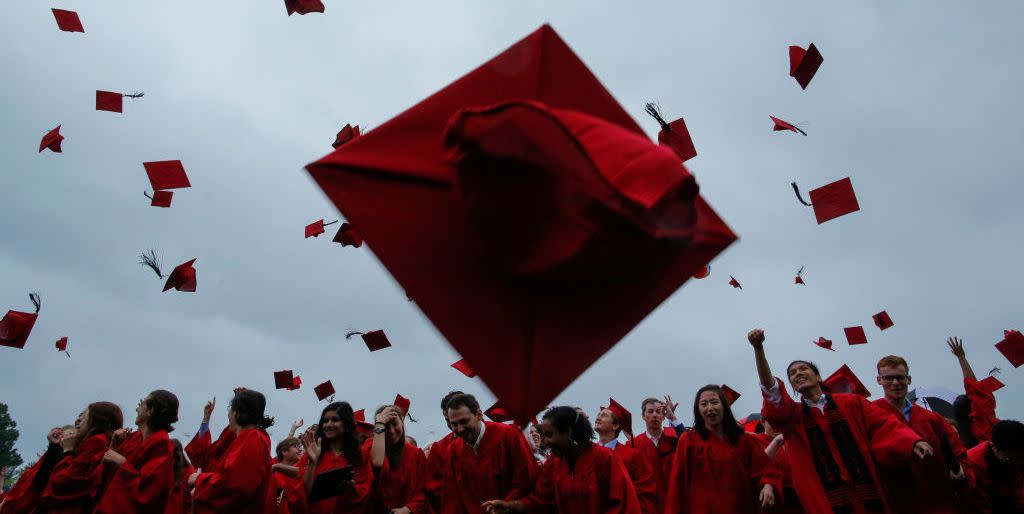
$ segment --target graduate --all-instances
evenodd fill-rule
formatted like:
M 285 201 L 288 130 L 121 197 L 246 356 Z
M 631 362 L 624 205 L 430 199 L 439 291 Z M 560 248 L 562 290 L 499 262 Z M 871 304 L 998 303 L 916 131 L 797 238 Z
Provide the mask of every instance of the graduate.
M 883 483 L 887 488 L 892 510 L 902 514 L 952 514 L 962 512 L 966 501 L 967 483 L 961 464 L 966 457 L 966 450 L 955 429 L 940 415 L 907 401 L 908 388 L 912 381 L 906 359 L 892 355 L 881 358 L 877 364 L 877 382 L 883 389 L 885 396 L 872 403 L 888 411 L 936 449 L 936 454 L 919 463 L 913 463 L 908 477 L 903 469 L 896 472 L 882 471 Z
M 223 454 L 209 470 L 198 471 L 190 476 L 188 482 L 193 488 L 193 510 L 194 514 L 237 513 L 244 512 L 258 514 L 267 510 L 272 498 L 270 459 L 270 440 L 265 430 L 273 424 L 273 419 L 265 416 L 266 399 L 263 394 L 253 390 L 243 389 L 237 391 L 232 399 L 228 413 L 228 426 L 236 435 Z
M 273 482 L 272 484 L 274 500 L 277 514 L 290 514 L 289 506 L 302 501 L 297 491 L 301 486 L 301 479 L 299 475 L 298 463 L 303 453 L 302 445 L 299 439 L 291 435 L 278 443 L 276 447 L 275 458 L 276 462 L 271 465 Z
M 830 394 L 822 389 L 822 380 L 816 366 L 807 361 L 795 361 L 786 367 L 789 383 L 801 397 L 800 404 L 791 399 L 781 380 L 773 377 L 763 348 L 764 332 L 756 328 L 748 334 L 748 340 L 754 349 L 756 365 L 764 396 L 762 415 L 775 429 L 784 435 L 795 486 L 803 507 L 808 514 L 848 513 L 853 514 L 883 513 L 893 514 L 880 483 L 878 466 L 907 469 L 913 456 L 922 459 L 933 455 L 933 448 L 912 430 L 889 413 L 856 394 Z
M 95 514 L 148 514 L 162 512 L 171 500 L 174 484 L 174 450 L 168 433 L 173 429 L 172 424 L 178 420 L 178 398 L 167 390 L 155 390 L 138 403 L 135 422 L 139 429 L 122 443 L 118 444 L 119 436 L 115 434 L 114 439 L 115 447 L 106 451 L 104 461 L 116 467 L 109 484 L 98 501 Z
M 994 424 L 991 438 L 968 451 L 967 468 L 975 484 L 975 495 L 972 511 L 982 514 L 1018 514 L 1024 511 L 1024 424 L 1016 421 L 1004 420 Z
M 50 473 L 62 454 L 61 441 L 65 431 L 72 435 L 75 429 L 73 425 L 68 425 L 63 427 L 56 427 L 50 430 L 46 437 L 48 444 L 47 450 L 39 460 L 24 471 L 11 489 L 7 491 L 0 505 L 0 514 L 33 514 L 39 505 L 41 497 L 49 478 Z
M 217 405 L 215 397 L 204 405 L 202 422 L 199 429 L 185 448 L 186 453 L 192 466 L 198 469 L 210 469 L 214 468 L 227 450 L 238 433 L 229 425 L 224 428 L 216 441 L 212 441 L 212 434 L 210 430 L 210 421 L 212 413 Z
M 123 418 L 121 409 L 115 404 L 108 402 L 95 402 L 88 406 L 79 429 L 64 431 L 60 442 L 62 453 L 60 460 L 53 469 L 42 495 L 42 511 L 51 514 L 91 514 L 95 506 L 97 496 L 104 488 L 103 459 L 115 431 L 122 428 Z
M 427 468 L 426 457 L 421 450 L 408 442 L 405 433 L 404 421 L 405 413 L 399 406 L 388 405 L 379 407 L 375 413 L 374 436 L 363 444 L 363 458 L 370 461 L 373 469 L 374 481 L 368 512 L 390 512 L 396 514 L 422 513 L 426 511 L 426 480 Z
M 168 506 L 164 514 L 192 514 L 192 497 L 191 493 L 192 489 L 188 483 L 188 479 L 196 470 L 189 461 L 180 440 L 176 439 L 171 440 L 174 451 L 174 484 Z
M 324 408 L 315 430 L 308 431 L 304 434 L 303 441 L 305 452 L 297 465 L 300 469 L 301 483 L 305 507 L 289 507 L 292 512 L 307 512 L 311 514 L 337 514 L 362 513 L 369 498 L 373 482 L 373 474 L 369 460 L 363 459 L 357 436 L 353 409 L 348 402 L 334 402 Z M 349 466 L 353 469 L 352 480 L 346 483 L 342 494 L 314 500 L 309 500 L 307 495 L 311 492 L 317 477 L 324 473 Z
M 765 453 L 772 464 L 771 474 L 772 472 L 781 485 L 781 491 L 777 491 L 775 502 L 772 512 L 776 514 L 800 514 L 804 512 L 800 505 L 799 499 L 793 481 L 788 452 L 785 447 L 784 436 L 775 431 L 769 422 L 762 420 L 758 422 L 764 432 L 752 434 Z
M 684 430 L 683 424 L 677 421 L 675 414 L 676 403 L 672 402 L 671 397 L 666 396 L 664 401 L 652 397 L 644 400 L 641 407 L 642 417 L 646 426 L 646 431 L 634 438 L 632 442 L 633 446 L 641 452 L 647 460 L 655 480 L 658 502 L 658 513 L 663 510 L 667 489 L 668 477 L 671 471 L 672 460 L 678 440 L 678 434 Z M 667 418 L 672 426 L 666 427 L 662 426 Z
M 771 464 L 767 456 L 753 435 L 745 432 L 736 421 L 723 390 L 718 385 L 707 385 L 698 390 L 694 403 L 694 428 L 681 434 L 675 453 L 665 503 L 664 514 L 710 514 L 714 513 L 757 514 L 759 510 L 772 508 L 781 489 L 781 481 L 771 479 L 778 476 L 766 473 Z
M 558 514 L 641 514 L 640 505 L 628 474 L 621 460 L 609 449 L 593 442 L 594 432 L 588 419 L 575 408 L 563 406 L 549 409 L 543 416 L 540 430 L 546 444 L 551 450 L 551 455 L 542 467 L 534 491 L 526 497 L 516 500 L 494 499 L 483 503 L 488 512 L 500 514 L 508 512 L 544 512 L 553 507 Z
M 631 414 L 620 405 L 612 400 L 609 407 L 603 408 L 595 418 L 594 428 L 600 444 L 612 450 L 623 462 L 633 484 L 643 514 L 661 514 L 658 507 L 657 487 L 648 460 L 637 450 L 629 444 L 623 444 L 618 441 L 620 433 L 625 431 L 628 438 L 632 441 Z
M 952 353 L 956 357 L 961 368 L 966 394 L 958 396 L 954 403 L 954 415 L 960 437 L 967 448 L 972 448 L 985 441 L 990 440 L 992 428 L 998 420 L 995 415 L 996 401 L 992 392 L 980 386 L 976 376 L 966 356 L 962 340 L 956 337 L 950 337 L 947 342 Z
M 445 510 L 442 505 L 443 503 L 446 480 L 450 479 L 449 467 L 450 459 L 450 447 L 457 437 L 452 431 L 437 441 L 430 444 L 425 449 L 427 460 L 426 496 L 430 512 L 438 514 Z M 443 397 L 440 403 L 442 416 L 446 427 L 451 431 L 452 427 L 448 417 L 447 402 L 452 398 L 464 394 L 462 391 L 455 390 L 450 392 Z
M 522 433 L 515 427 L 500 423 L 484 421 L 479 404 L 473 395 L 463 394 L 451 397 L 447 403 L 448 419 L 457 438 L 450 446 L 451 475 L 445 482 L 443 514 L 481 514 L 485 511 L 481 504 L 489 500 L 499 500 L 512 501 L 524 498 L 531 492 L 536 471 L 536 464 Z

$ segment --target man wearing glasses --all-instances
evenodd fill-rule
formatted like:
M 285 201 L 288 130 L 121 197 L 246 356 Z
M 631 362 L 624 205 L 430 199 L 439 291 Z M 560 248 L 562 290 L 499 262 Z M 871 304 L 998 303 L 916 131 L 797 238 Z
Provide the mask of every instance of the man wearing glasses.
M 966 450 L 955 429 L 940 415 L 908 401 L 907 394 L 912 380 L 906 360 L 898 356 L 891 355 L 882 358 L 877 365 L 877 383 L 883 388 L 884 397 L 873 402 L 878 406 L 889 411 L 913 430 L 937 451 L 933 456 L 912 466 L 909 477 L 904 469 L 883 481 L 889 489 L 892 511 L 911 514 L 956 513 L 967 500 L 967 484 L 961 465 L 966 458 Z

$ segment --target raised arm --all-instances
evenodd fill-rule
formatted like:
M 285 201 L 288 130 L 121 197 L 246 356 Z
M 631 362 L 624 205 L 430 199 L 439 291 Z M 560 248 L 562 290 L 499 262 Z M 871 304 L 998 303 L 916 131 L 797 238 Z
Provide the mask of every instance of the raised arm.
M 295 433 L 296 433 L 298 429 L 302 427 L 304 423 L 304 419 L 299 419 L 301 420 L 294 421 L 291 426 L 288 436 L 290 438 L 295 437 Z
M 763 348 L 763 344 L 765 340 L 764 330 L 760 329 L 753 329 L 748 334 L 748 340 L 754 349 L 756 367 L 761 385 L 767 389 L 775 388 L 775 382 Z
M 962 340 L 956 337 L 950 337 L 947 342 L 952 352 L 957 358 L 962 371 L 963 377 L 966 379 L 977 380 L 976 376 L 971 366 L 966 357 Z

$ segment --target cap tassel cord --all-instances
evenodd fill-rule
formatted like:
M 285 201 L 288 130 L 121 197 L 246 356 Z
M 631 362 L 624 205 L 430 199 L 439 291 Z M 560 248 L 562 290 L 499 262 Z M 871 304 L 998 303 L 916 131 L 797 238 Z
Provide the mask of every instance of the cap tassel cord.
M 654 118 L 658 122 L 662 129 L 662 130 L 671 131 L 671 129 L 668 124 L 661 115 L 657 105 L 650 102 L 645 105 L 645 112 Z
M 813 204 L 808 202 L 803 199 L 797 184 L 796 182 L 792 182 L 791 185 L 798 199 L 803 205 L 808 206 L 813 206 Z

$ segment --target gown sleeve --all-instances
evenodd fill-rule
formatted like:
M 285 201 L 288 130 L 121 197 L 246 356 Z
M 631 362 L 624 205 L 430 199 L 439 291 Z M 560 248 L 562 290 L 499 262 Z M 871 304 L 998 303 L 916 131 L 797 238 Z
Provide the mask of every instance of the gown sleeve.
M 193 498 L 195 504 L 204 504 L 218 511 L 222 511 L 240 503 L 240 499 L 244 499 L 263 494 L 259 489 L 260 485 L 266 483 L 266 476 L 269 471 L 268 454 L 258 439 L 255 431 L 248 431 L 253 433 L 243 435 L 234 441 L 214 471 L 200 474 L 196 480 Z
M 103 485 L 103 458 L 109 446 L 109 440 L 106 435 L 98 434 L 86 439 L 79 444 L 73 455 L 67 457 L 55 466 L 51 474 L 49 482 L 44 493 L 44 497 L 61 502 L 67 502 L 83 499 L 92 499 Z
M 964 382 L 965 390 L 970 401 L 971 407 L 970 414 L 972 435 L 980 442 L 990 440 L 993 426 L 998 422 L 995 414 L 996 402 L 993 393 L 982 388 L 977 380 L 965 378 Z

